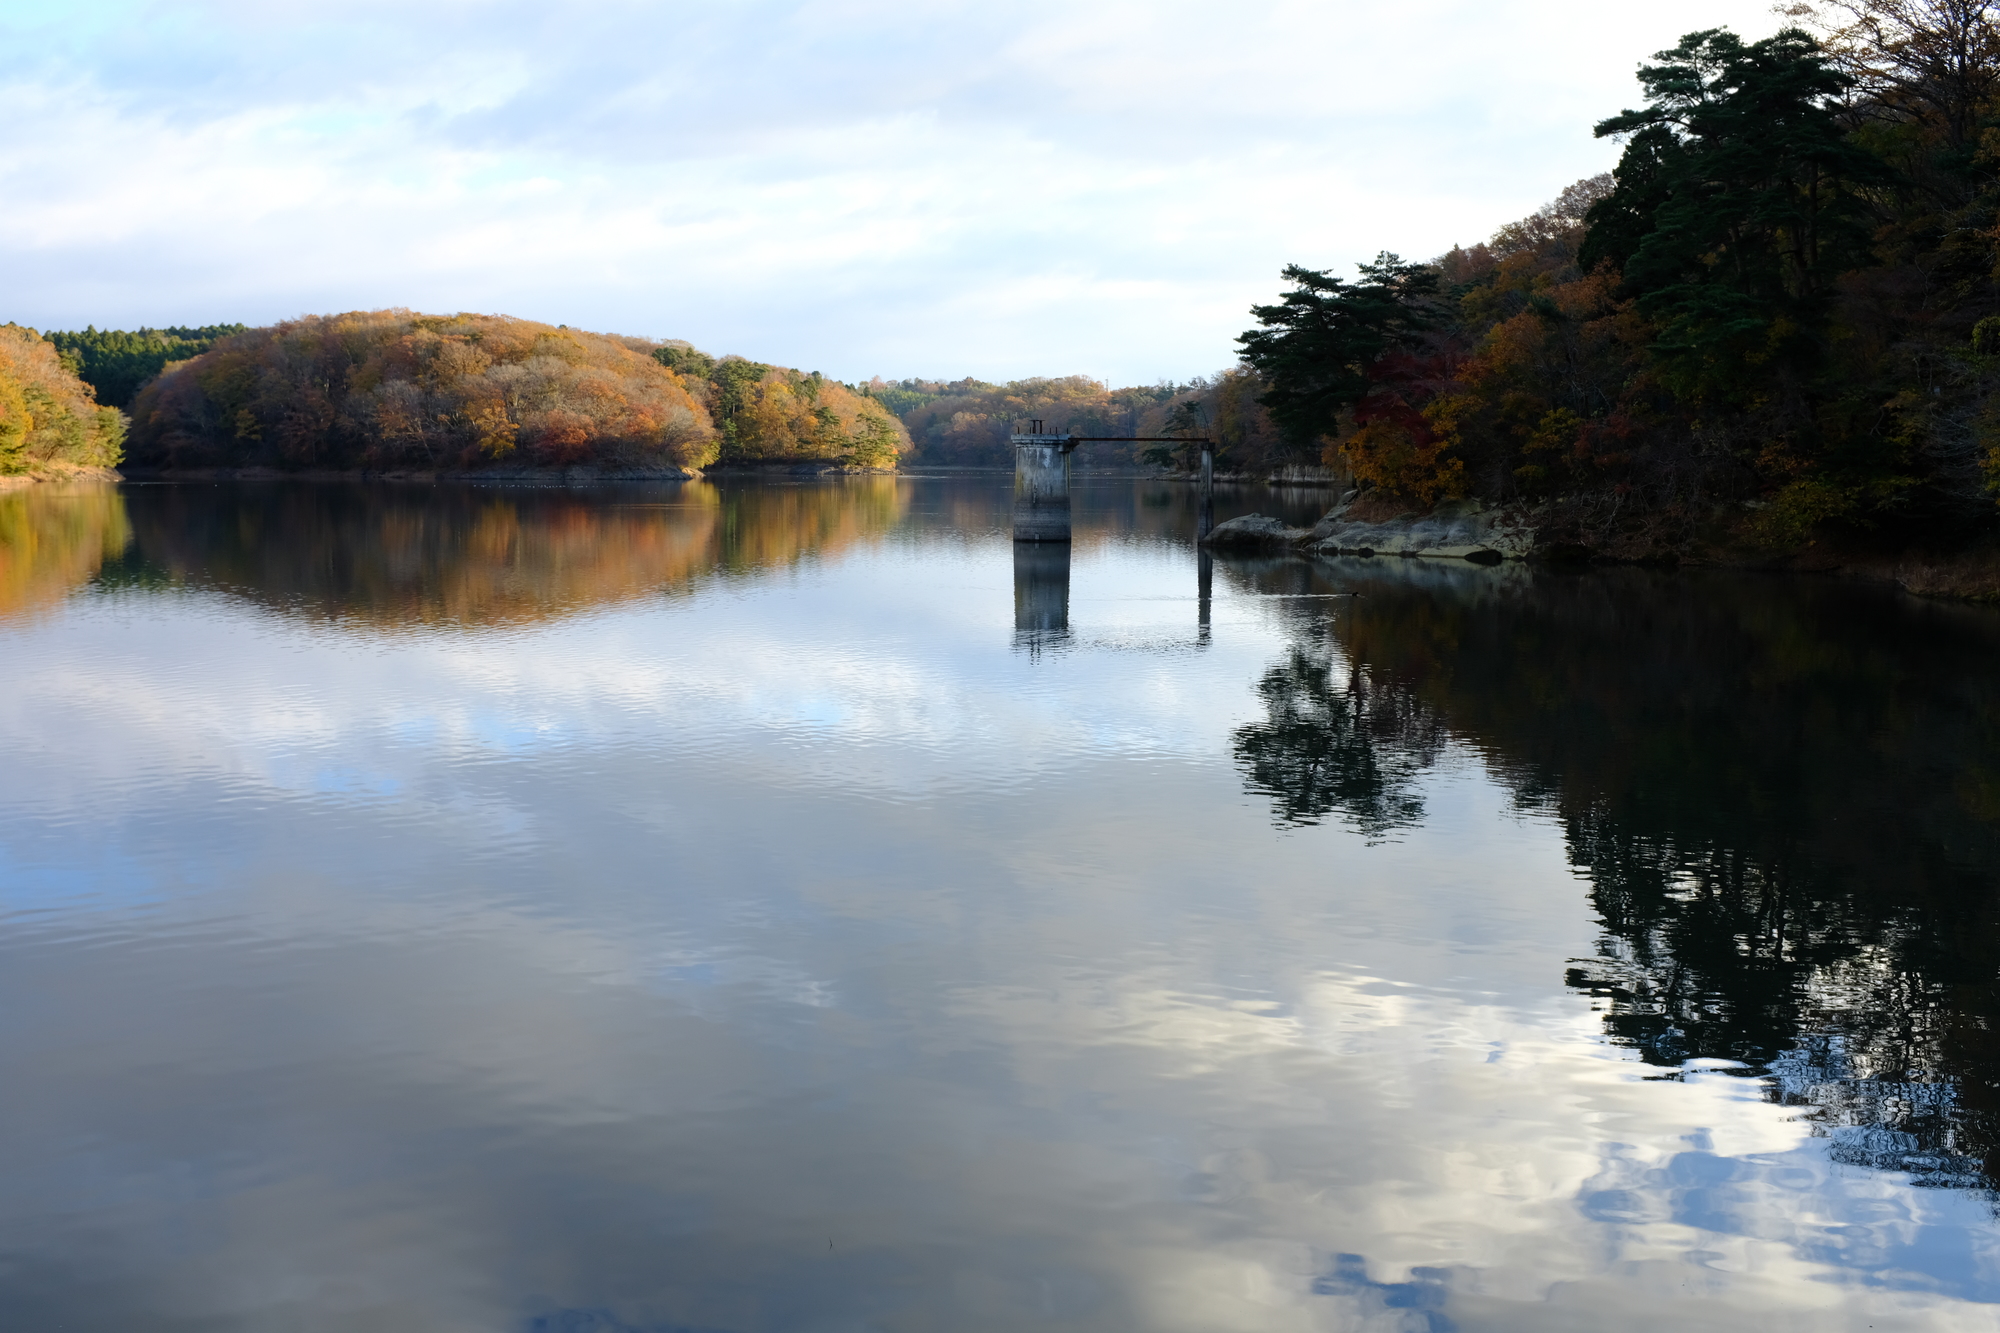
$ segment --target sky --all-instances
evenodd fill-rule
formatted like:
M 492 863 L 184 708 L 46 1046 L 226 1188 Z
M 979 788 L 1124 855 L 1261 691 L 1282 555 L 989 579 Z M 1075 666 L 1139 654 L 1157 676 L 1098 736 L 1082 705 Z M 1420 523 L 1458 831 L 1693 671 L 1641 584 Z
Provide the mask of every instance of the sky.
M 1617 159 L 1590 126 L 1636 101 L 1635 66 L 1693 29 L 1725 25 L 1754 38 L 1777 28 L 1767 0 L 1446 0 L 1399 6 L 1350 0 L 1018 0 L 714 0 L 707 4 L 522 0 L 178 0 L 0 0 L 0 318 L 44 329 L 273 321 L 305 314 L 390 307 L 495 313 L 691 343 L 851 380 L 1086 374 L 1118 385 L 1183 380 L 1229 366 L 1252 304 L 1276 299 L 1284 263 L 1343 271 L 1385 249 L 1419 259 L 1480 239 Z

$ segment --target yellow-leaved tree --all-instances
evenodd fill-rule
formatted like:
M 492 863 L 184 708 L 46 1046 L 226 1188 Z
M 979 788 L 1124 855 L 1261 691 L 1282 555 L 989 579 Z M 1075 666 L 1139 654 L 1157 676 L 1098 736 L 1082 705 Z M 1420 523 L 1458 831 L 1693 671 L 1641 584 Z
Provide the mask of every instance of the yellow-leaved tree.
M 728 423 L 724 457 L 746 461 L 815 460 L 870 467 L 891 467 L 908 445 L 908 434 L 901 422 L 874 398 L 857 394 L 817 373 L 809 374 L 773 367 L 753 382 L 741 384 Z
M 98 406 L 90 388 L 60 362 L 57 349 L 32 330 L 11 324 L 0 326 L 0 474 L 64 475 L 87 469 L 114 467 L 120 460 L 125 431 L 125 417 L 114 408 Z

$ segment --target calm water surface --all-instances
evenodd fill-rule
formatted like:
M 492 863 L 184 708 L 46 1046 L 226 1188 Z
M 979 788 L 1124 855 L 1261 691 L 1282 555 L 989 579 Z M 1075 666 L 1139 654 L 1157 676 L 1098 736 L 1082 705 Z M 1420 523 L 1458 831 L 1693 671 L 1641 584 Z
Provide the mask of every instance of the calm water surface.
M 1187 489 L 1118 479 L 1085 483 L 1072 556 L 1012 548 L 1006 477 L 566 489 L 168 485 L 0 495 L 0 1328 L 95 1333 L 704 1333 L 983 1330 L 1992 1330 L 2000 1320 L 2000 616 L 1831 582 L 1426 562 L 1199 559 Z M 1240 490 L 1222 508 L 1311 518 L 1325 497 Z

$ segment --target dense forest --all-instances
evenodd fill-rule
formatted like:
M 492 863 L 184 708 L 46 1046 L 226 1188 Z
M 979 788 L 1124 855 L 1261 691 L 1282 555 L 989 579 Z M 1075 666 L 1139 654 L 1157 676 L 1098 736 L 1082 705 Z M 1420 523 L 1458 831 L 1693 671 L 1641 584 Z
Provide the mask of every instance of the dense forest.
M 191 358 L 211 348 L 219 339 L 247 329 L 243 323 L 196 327 L 143 328 L 137 331 L 99 330 L 88 326 L 83 332 L 47 331 L 42 336 L 55 345 L 63 364 L 91 386 L 98 403 L 128 411 L 139 389 L 173 363 Z
M 893 411 L 864 392 L 822 376 L 753 362 L 737 356 L 715 358 L 681 341 L 670 341 L 653 349 L 654 359 L 702 387 L 703 400 L 718 429 L 717 454 L 723 464 L 803 460 L 834 462 L 867 467 L 891 467 L 909 447 L 909 435 Z
M 10 323 L 0 327 L 0 475 L 57 474 L 83 468 L 109 468 L 119 463 L 126 422 L 116 408 L 98 405 L 89 389 L 61 359 L 56 348 L 33 331 Z
M 1760 539 L 1794 543 L 1830 525 L 1914 534 L 1969 533 L 1990 523 L 2000 471 L 2000 32 L 1981 0 L 1857 0 L 1830 9 L 1789 11 L 1802 25 L 1752 43 L 1721 29 L 1693 33 L 1638 72 L 1645 103 L 1595 126 L 1624 147 L 1615 172 L 1576 184 L 1535 215 L 1427 264 L 1385 253 L 1351 279 L 1295 266 L 1284 271 L 1292 286 L 1241 340 L 1246 364 L 1264 379 L 1263 402 L 1288 442 L 1350 467 L 1362 485 L 1399 504 L 1465 496 L 1563 509 L 1584 530 L 1652 528 L 1648 541 L 1733 513 Z
M 1117 388 L 1083 377 L 841 384 L 821 376 L 651 340 L 605 336 L 496 317 L 381 312 L 302 319 L 267 329 L 200 328 L 48 335 L 105 404 L 132 403 L 131 458 L 140 465 L 417 468 L 593 463 L 646 468 L 789 462 L 1007 465 L 1007 434 L 1031 417 L 1086 435 L 1212 437 L 1226 472 L 1313 462 L 1340 469 L 1388 508 L 1466 497 L 1533 508 L 1601 549 L 1669 553 L 1700 530 L 1788 545 L 1843 527 L 1904 541 L 1973 537 L 1991 528 L 2000 481 L 2000 30 L 1983 0 L 1853 0 L 1789 11 L 1798 25 L 1753 42 L 1719 28 L 1691 34 L 1638 70 L 1643 103 L 1595 126 L 1623 147 L 1616 171 L 1578 182 L 1533 215 L 1422 264 L 1385 252 L 1351 278 L 1293 265 L 1277 302 L 1255 307 L 1238 366 L 1192 383 Z M 1188 464 L 1185 448 L 1108 445 L 1086 451 L 1084 462 Z
M 649 471 L 698 468 L 718 462 L 810 461 L 863 466 L 892 465 L 908 437 L 885 407 L 824 377 L 730 358 L 713 359 L 681 343 L 597 334 L 498 316 L 428 316 L 392 310 L 306 318 L 229 335 L 189 361 L 169 365 L 133 399 L 130 456 L 141 467 L 265 466 L 289 469 L 459 470 L 484 467 L 585 465 Z

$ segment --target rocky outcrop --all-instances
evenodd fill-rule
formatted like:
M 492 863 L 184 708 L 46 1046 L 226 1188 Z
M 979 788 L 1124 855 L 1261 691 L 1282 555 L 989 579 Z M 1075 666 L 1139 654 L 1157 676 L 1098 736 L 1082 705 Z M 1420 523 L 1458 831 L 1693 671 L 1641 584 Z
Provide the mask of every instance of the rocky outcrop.
M 1219 524 L 1204 541 L 1210 548 L 1250 558 L 1318 557 L 1353 571 L 1373 569 L 1372 577 L 1424 580 L 1475 578 L 1467 565 L 1506 566 L 1477 573 L 1478 587 L 1503 587 L 1528 573 L 1519 562 L 1693 565 L 1833 574 L 1890 583 L 1921 596 L 2000 603 L 2000 541 L 1966 539 L 1959 546 L 1918 547 L 1907 535 L 1822 531 L 1802 546 L 1772 547 L 1755 544 L 1740 522 L 1742 506 L 1718 507 L 1704 524 L 1642 515 L 1615 526 L 1560 502 L 1497 510 L 1471 500 L 1442 502 L 1426 513 L 1396 513 L 1391 502 L 1350 492 L 1309 530 L 1291 527 L 1277 519 L 1254 514 Z M 1385 563 L 1383 556 L 1415 557 Z
M 1275 518 L 1253 514 L 1232 519 L 1218 525 L 1203 539 L 1203 543 L 1215 549 L 1275 551 L 1298 546 L 1309 536 L 1309 530 L 1292 527 Z
M 1533 526 L 1517 514 L 1489 509 L 1471 500 L 1441 502 L 1426 514 L 1408 513 L 1375 522 L 1349 518 L 1352 495 L 1324 517 L 1305 535 L 1302 545 L 1322 554 L 1398 555 L 1469 560 L 1483 564 L 1528 557 L 1537 544 Z
M 1491 563 L 1527 557 L 1537 544 L 1534 527 L 1518 514 L 1487 509 L 1474 501 L 1447 501 L 1425 514 L 1408 513 L 1380 519 L 1357 519 L 1351 516 L 1355 496 L 1351 493 L 1309 530 L 1292 527 L 1277 519 L 1255 514 L 1232 519 L 1214 528 L 1204 541 L 1212 549 L 1273 552 L 1288 550 L 1325 555 L 1397 555 Z
M 1346 468 L 1334 468 L 1321 465 L 1289 464 L 1276 468 L 1266 479 L 1269 485 L 1347 489 L 1352 483 L 1352 475 Z

